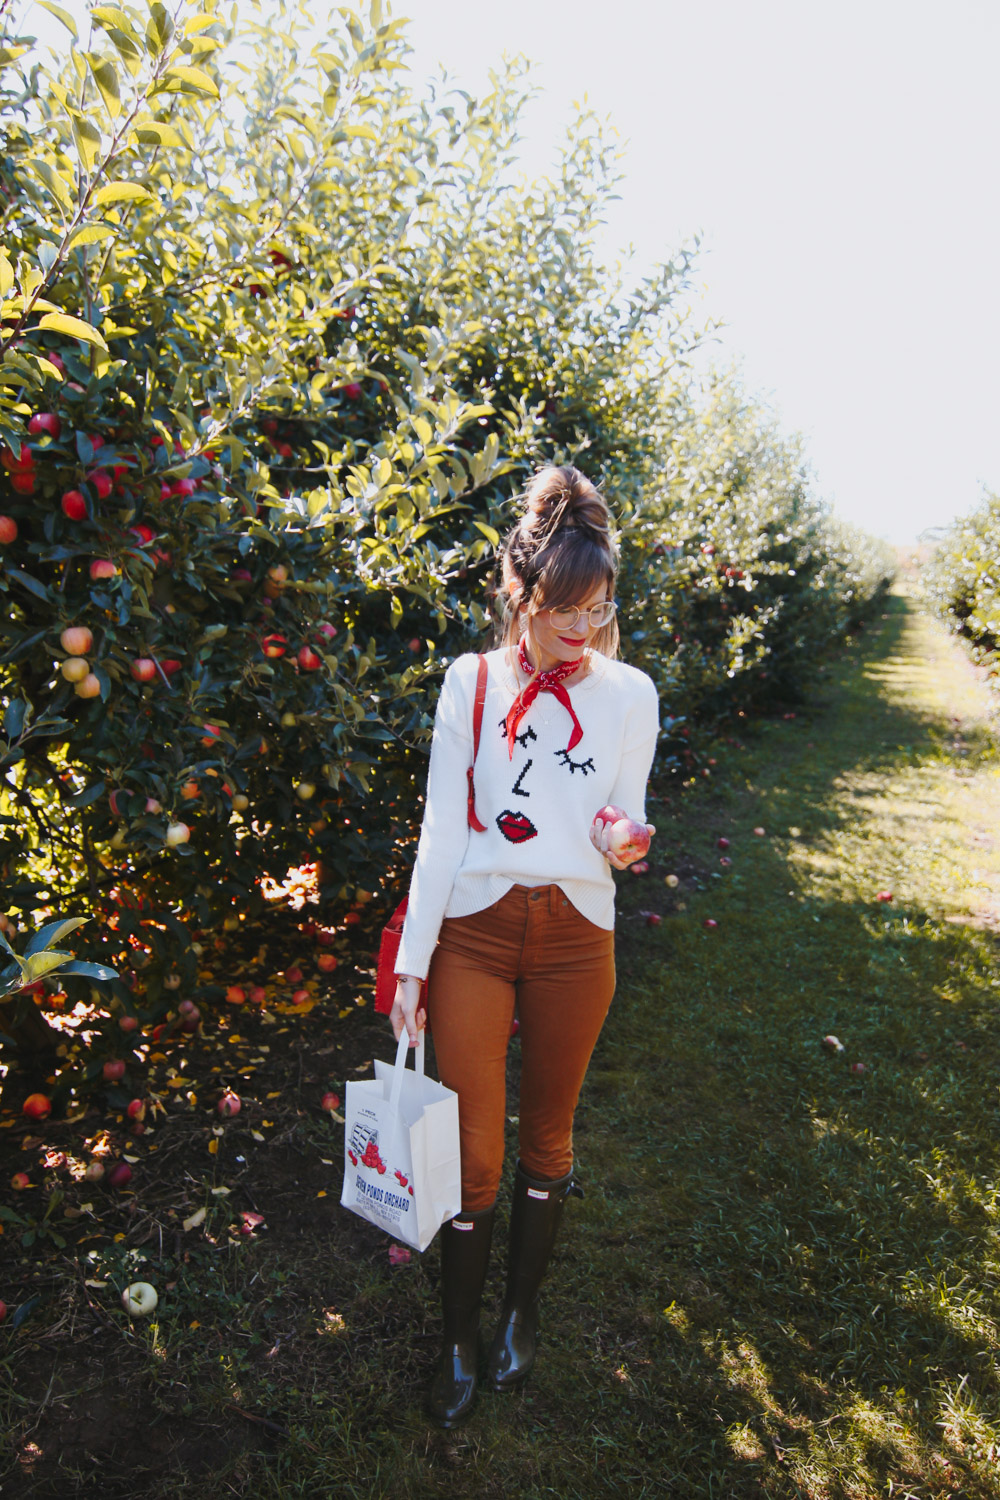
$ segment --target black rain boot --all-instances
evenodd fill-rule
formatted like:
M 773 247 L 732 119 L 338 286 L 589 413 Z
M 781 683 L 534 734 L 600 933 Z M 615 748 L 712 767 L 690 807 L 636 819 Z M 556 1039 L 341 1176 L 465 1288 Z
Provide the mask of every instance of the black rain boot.
M 456 1426 L 469 1414 L 475 1399 L 479 1356 L 479 1325 L 481 1298 L 489 1260 L 495 1205 L 486 1210 L 457 1216 L 443 1225 L 441 1231 L 441 1294 L 443 1318 L 443 1342 L 439 1363 L 428 1394 L 427 1411 L 434 1422 L 446 1429 Z
M 494 1390 L 510 1390 L 521 1384 L 527 1376 L 535 1360 L 538 1320 L 537 1296 L 551 1256 L 566 1199 L 571 1195 L 583 1197 L 582 1189 L 574 1183 L 572 1173 L 561 1179 L 552 1181 L 530 1178 L 517 1163 L 510 1229 L 510 1243 L 507 1287 L 501 1318 L 488 1355 L 487 1370 L 490 1383 Z

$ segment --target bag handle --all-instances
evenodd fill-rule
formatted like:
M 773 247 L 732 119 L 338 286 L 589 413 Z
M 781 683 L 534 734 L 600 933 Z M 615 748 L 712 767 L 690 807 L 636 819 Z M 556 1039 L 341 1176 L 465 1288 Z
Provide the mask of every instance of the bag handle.
M 399 1037 L 389 1102 L 390 1111 L 395 1115 L 398 1111 L 409 1048 L 408 1034 L 404 1025 Z M 415 1071 L 418 1077 L 424 1077 L 425 1043 L 425 1034 L 423 1028 L 419 1033 L 414 1059 Z
M 467 772 L 468 786 L 468 824 L 475 832 L 486 832 L 486 827 L 479 819 L 475 809 L 474 769 L 478 752 L 487 686 L 488 669 L 485 656 L 479 653 L 476 691 L 473 718 L 473 761 Z

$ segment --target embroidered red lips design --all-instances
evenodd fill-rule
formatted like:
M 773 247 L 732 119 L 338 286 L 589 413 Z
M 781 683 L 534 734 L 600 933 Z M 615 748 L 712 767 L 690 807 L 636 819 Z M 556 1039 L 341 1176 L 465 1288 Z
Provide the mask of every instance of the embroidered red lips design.
M 518 844 L 537 836 L 537 828 L 524 813 L 505 810 L 496 819 L 497 825 L 504 837 L 514 844 Z

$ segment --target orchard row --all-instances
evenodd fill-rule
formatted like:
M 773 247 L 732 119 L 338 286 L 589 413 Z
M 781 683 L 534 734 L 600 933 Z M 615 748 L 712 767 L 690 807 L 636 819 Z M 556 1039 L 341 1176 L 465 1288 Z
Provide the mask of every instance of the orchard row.
M 46 909 L 110 919 L 99 957 L 131 972 L 97 997 L 88 1070 L 119 1045 L 122 1014 L 144 1027 L 179 1024 L 181 1002 L 205 1004 L 190 932 L 252 921 L 265 907 L 260 883 L 315 860 L 332 924 L 399 890 L 416 838 L 436 687 L 448 660 L 486 641 L 494 551 L 524 480 L 546 460 L 575 462 L 604 487 L 620 527 L 623 654 L 657 680 L 665 719 L 658 771 L 681 782 L 712 771 L 702 746 L 720 726 L 800 698 L 821 653 L 880 599 L 890 566 L 876 546 L 835 526 L 811 493 L 800 452 L 727 376 L 696 385 L 688 362 L 702 335 L 683 312 L 694 246 L 630 288 L 595 259 L 591 231 L 615 186 L 605 133 L 586 115 L 570 131 L 562 173 L 534 185 L 516 180 L 513 144 L 526 85 L 515 69 L 485 100 L 416 91 L 402 70 L 403 24 L 339 13 L 321 47 L 307 53 L 294 26 L 261 27 L 256 13 L 233 24 L 183 5 L 176 12 L 94 9 L 92 47 L 69 40 L 61 74 L 51 75 L 28 39 L 5 53 L 0 458 L 3 881 L 13 940 Z

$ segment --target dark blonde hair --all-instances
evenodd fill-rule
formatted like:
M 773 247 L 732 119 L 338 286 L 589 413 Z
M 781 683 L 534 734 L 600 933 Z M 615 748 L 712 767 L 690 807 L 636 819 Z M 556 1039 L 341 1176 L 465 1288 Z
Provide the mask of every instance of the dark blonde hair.
M 543 608 L 578 605 L 602 583 L 607 583 L 608 597 L 613 599 L 618 560 L 607 503 L 594 485 L 574 466 L 543 467 L 532 479 L 524 492 L 524 514 L 502 542 L 499 585 L 494 596 L 494 617 L 499 644 L 512 649 L 520 639 L 519 612 L 525 605 Z M 619 643 L 617 622 L 616 617 L 594 635 L 590 648 L 608 657 L 616 657 Z

